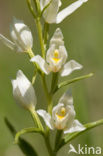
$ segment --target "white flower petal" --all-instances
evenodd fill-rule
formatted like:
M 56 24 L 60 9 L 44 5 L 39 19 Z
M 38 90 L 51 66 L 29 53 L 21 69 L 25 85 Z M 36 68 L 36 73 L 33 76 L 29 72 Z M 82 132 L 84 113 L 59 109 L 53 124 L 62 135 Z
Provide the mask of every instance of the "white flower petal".
M 61 0 L 59 0 L 59 6 L 60 8 L 62 4 Z
M 40 69 L 46 74 L 48 75 L 50 73 L 48 64 L 47 64 L 43 58 L 39 55 L 34 56 L 31 60 L 31 62 L 34 62 L 39 65 Z
M 66 17 L 70 15 L 76 10 L 84 3 L 88 1 L 89 0 L 79 0 L 75 2 L 70 5 L 69 6 L 58 13 L 57 16 L 56 22 L 57 24 L 63 21 Z
M 70 128 L 72 125 L 74 121 L 75 115 L 76 117 L 76 111 L 75 113 L 74 106 L 72 105 L 67 105 L 66 108 L 67 106 L 68 117 L 68 121 L 66 125 L 67 128 Z
M 59 51 L 62 58 L 62 66 L 66 61 L 68 56 L 67 51 L 65 47 L 66 46 L 59 46 Z
M 46 58 L 46 62 L 47 61 L 49 65 L 50 71 L 57 72 L 61 69 L 63 62 L 63 57 L 64 59 L 65 61 L 65 51 L 63 55 L 63 51 L 60 50 L 60 51 L 57 49 L 55 49 L 55 45 L 51 45 L 47 52 Z M 57 58 L 56 58 L 54 53 L 57 52 L 58 54 Z
M 54 33 L 51 40 L 54 39 L 59 39 L 63 40 L 64 37 L 63 36 L 62 32 L 60 28 L 57 28 Z
M 46 6 L 47 5 L 49 4 L 50 0 L 40 0 L 40 6 L 42 11 Z
M 66 105 L 63 103 L 59 103 L 58 105 L 53 108 L 52 113 L 52 122 L 55 128 L 58 129 L 65 129 L 68 125 L 68 128 L 69 126 L 70 128 L 73 123 L 75 117 L 75 113 L 74 108 L 72 105 L 67 105 L 66 103 Z M 64 112 L 65 113 L 62 112 L 63 110 Z
M 50 2 L 51 4 L 51 0 L 40 0 L 40 5 L 42 11 Z M 59 0 L 59 7 L 62 5 L 61 0 Z
M 54 107 L 52 111 L 52 122 L 55 128 L 58 129 L 64 129 L 68 120 L 68 114 L 69 116 L 68 112 L 66 115 L 62 117 L 61 113 L 61 109 L 64 108 L 65 110 L 64 106 L 65 105 L 60 103 Z M 66 111 L 67 111 L 67 110 L 66 109 Z
M 57 28 L 52 37 L 50 41 L 50 46 L 53 45 L 55 45 L 55 49 L 56 47 L 58 50 L 59 46 L 63 46 L 64 44 L 63 38 L 64 39 L 62 32 L 60 28 Z
M 18 87 L 20 90 L 21 94 L 25 99 L 27 103 L 34 103 L 32 104 L 36 105 L 37 101 L 34 89 L 31 83 L 23 73 L 20 69 L 17 73 L 17 79 Z
M 44 121 L 46 124 L 50 129 L 54 129 L 54 128 L 51 123 L 51 117 L 49 113 L 48 113 L 44 110 L 37 110 L 37 112 L 44 120 Z
M 72 125 L 74 121 L 75 115 L 76 115 L 73 104 L 73 99 L 70 91 L 67 91 L 60 99 L 58 105 L 55 106 L 52 111 L 52 121 L 54 125 L 55 128 L 58 129 L 69 129 Z
M 13 50 L 15 50 L 15 48 L 16 48 L 14 43 L 6 38 L 6 37 L 1 34 L 0 35 L 0 40 L 8 47 Z
M 57 28 L 53 35 L 53 36 L 50 41 L 50 45 L 48 51 L 47 50 L 46 61 L 48 62 L 50 69 L 50 71 L 57 72 L 59 72 L 63 65 L 66 61 L 67 57 L 67 52 L 65 46 L 64 47 L 63 35 L 60 28 Z
M 46 59 L 47 63 L 50 63 L 51 61 L 52 56 L 53 58 L 53 54 L 55 50 L 55 45 L 53 45 L 55 44 L 51 45 L 49 49 L 47 50 Z
M 73 99 L 72 94 L 70 90 L 67 90 L 60 99 L 59 102 L 60 103 L 62 103 L 66 105 L 73 105 Z
M 55 117 L 55 114 L 59 111 L 57 110 L 65 105 L 62 103 L 58 103 L 57 105 L 53 107 L 52 112 L 52 117 Z
M 86 129 L 78 120 L 74 120 L 73 125 L 71 126 L 72 127 L 64 131 L 65 135 L 67 133 L 70 133 L 82 131 Z
M 31 83 L 26 77 L 20 69 L 17 73 L 17 77 L 16 80 L 12 80 L 13 91 L 13 95 L 15 99 L 18 104 L 23 106 L 23 107 L 27 109 L 31 107 L 31 106 L 34 107 L 36 105 L 37 101 L 34 89 Z
M 12 25 L 10 27 L 11 36 L 18 49 L 19 52 L 20 50 L 24 52 L 25 51 L 26 51 L 31 48 L 32 48 L 33 44 L 33 39 L 30 29 L 21 21 L 14 18 Z
M 44 11 L 43 16 L 46 22 L 49 23 L 55 23 L 56 22 L 56 18 L 60 5 L 60 0 L 52 0 L 52 1 L 48 8 Z
M 82 69 L 83 66 L 74 60 L 70 60 L 70 61 L 66 63 L 63 67 L 61 72 L 61 76 L 65 76 L 70 75 L 73 71 Z

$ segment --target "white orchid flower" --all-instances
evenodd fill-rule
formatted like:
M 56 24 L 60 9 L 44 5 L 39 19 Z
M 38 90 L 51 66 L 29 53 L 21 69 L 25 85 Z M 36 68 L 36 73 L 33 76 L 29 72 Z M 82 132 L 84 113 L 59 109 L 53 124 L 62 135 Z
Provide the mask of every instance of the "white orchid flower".
M 15 99 L 17 104 L 18 104 L 26 109 L 34 108 L 37 102 L 37 101 L 34 89 L 31 83 L 23 73 L 20 69 L 17 73 L 17 75 L 16 79 L 11 81 L 12 82 L 13 90 L 13 95 Z
M 58 72 L 60 71 L 61 76 L 66 76 L 70 74 L 75 70 L 78 70 L 82 68 L 82 65 L 78 63 L 74 60 L 70 60 L 70 61 L 66 63 L 67 57 L 68 57 L 66 49 L 64 45 L 63 36 L 62 32 L 61 32 L 60 28 L 57 28 L 53 36 L 50 41 L 50 46 L 47 52 L 46 57 L 46 61 L 39 55 L 34 56 L 31 60 L 31 61 L 36 63 L 45 74 L 49 74 L 51 72 Z
M 25 52 L 32 48 L 33 44 L 33 39 L 30 29 L 21 21 L 14 18 L 12 25 L 10 27 L 10 34 L 13 41 L 13 42 L 9 40 L 1 34 L 0 35 L 0 40 L 7 46 L 13 50 L 17 51 L 18 52 Z
M 57 23 L 57 24 L 63 21 L 66 17 L 70 15 L 76 10 L 84 3 L 88 1 L 89 0 L 78 0 L 67 7 L 59 12 L 59 9 L 62 3 L 61 4 L 61 0 L 40 0 L 41 10 L 43 10 L 49 3 L 49 5 L 45 10 L 43 14 L 43 16 L 46 22 L 49 23 Z
M 73 104 L 73 100 L 72 96 L 68 90 L 60 99 L 58 105 L 55 106 L 52 111 L 52 115 L 51 115 L 44 110 L 38 110 L 37 112 L 44 120 L 46 124 L 50 129 L 55 130 L 53 129 L 63 130 L 65 134 L 66 133 L 71 133 L 79 131 L 82 131 L 86 128 L 77 120 L 75 120 L 75 115 L 76 115 Z

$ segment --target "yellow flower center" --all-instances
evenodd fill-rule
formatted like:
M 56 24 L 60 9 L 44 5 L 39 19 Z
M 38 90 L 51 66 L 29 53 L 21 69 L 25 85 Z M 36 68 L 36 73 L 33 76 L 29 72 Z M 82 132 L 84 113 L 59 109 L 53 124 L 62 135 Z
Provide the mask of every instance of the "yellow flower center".
M 55 63 L 59 63 L 57 62 L 60 60 L 59 55 L 59 51 L 57 50 L 55 50 L 53 55 L 55 56 L 52 58 Z
M 60 51 L 56 50 L 54 52 L 54 57 L 58 57 L 59 56 L 59 52 Z
M 56 114 L 59 119 L 63 119 L 64 118 L 66 113 L 66 110 L 63 106 L 60 111 L 60 114 Z
M 61 109 L 61 114 L 64 115 L 66 114 L 66 110 L 63 106 Z

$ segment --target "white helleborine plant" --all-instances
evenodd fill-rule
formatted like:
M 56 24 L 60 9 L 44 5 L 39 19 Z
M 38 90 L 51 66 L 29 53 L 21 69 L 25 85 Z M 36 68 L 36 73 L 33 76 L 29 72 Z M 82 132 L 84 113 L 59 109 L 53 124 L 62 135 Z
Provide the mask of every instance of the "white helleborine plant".
M 68 90 L 60 99 L 58 105 L 55 106 L 52 111 L 52 115 L 51 115 L 44 110 L 38 110 L 37 112 L 44 120 L 46 124 L 50 129 L 55 130 L 53 129 L 63 130 L 65 134 L 66 133 L 71 133 L 79 131 L 81 131 L 85 130 L 85 127 L 77 120 L 75 120 L 75 115 L 76 115 L 73 104 L 73 99 L 71 94 Z
M 50 41 L 50 45 L 46 55 L 46 61 L 39 55 L 34 56 L 31 60 L 33 62 L 34 62 L 39 65 L 40 68 L 45 74 L 49 74 L 51 72 L 60 72 L 61 76 L 66 76 L 72 73 L 74 70 L 78 70 L 82 68 L 82 65 L 78 63 L 74 60 L 70 60 L 70 61 L 66 63 L 67 57 L 68 57 L 66 49 L 64 45 L 63 36 L 62 32 L 61 32 L 60 28 L 57 28 L 53 36 Z
M 13 22 L 10 27 L 10 34 L 13 41 L 13 42 L 9 40 L 1 34 L 0 35 L 0 40 L 7 46 L 11 49 L 16 51 L 19 52 L 26 52 L 32 48 L 33 44 L 33 39 L 32 34 L 29 28 L 21 21 L 14 18 L 13 21 Z
M 12 82 L 13 90 L 13 95 L 15 99 L 17 104 L 18 104 L 26 109 L 30 109 L 35 108 L 35 106 L 37 102 L 37 101 L 34 89 L 31 83 L 23 73 L 20 69 L 17 73 L 17 75 L 16 79 L 11 81 Z
M 44 10 L 43 16 L 46 22 L 49 23 L 57 23 L 57 24 L 61 22 L 68 16 L 71 14 L 76 10 L 84 3 L 88 1 L 89 0 L 78 0 L 67 7 L 61 11 L 59 13 L 59 9 L 61 6 L 62 5 L 61 0 L 40 0 L 40 4 L 41 8 L 42 11 L 45 7 L 46 8 L 45 11 Z M 48 6 L 49 3 L 49 5 L 46 9 L 47 4 Z

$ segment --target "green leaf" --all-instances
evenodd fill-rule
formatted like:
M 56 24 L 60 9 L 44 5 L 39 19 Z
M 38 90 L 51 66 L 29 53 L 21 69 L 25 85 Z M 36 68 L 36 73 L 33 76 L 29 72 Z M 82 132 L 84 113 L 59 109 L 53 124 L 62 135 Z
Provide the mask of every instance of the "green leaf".
M 38 156 L 38 155 L 31 145 L 26 141 L 24 139 L 20 138 L 19 137 L 18 145 L 23 153 L 27 156 Z M 14 127 L 9 121 L 6 117 L 4 120 L 6 125 L 10 131 L 13 136 L 17 135 L 16 134 L 16 131 Z
M 91 73 L 90 74 L 81 76 L 79 77 L 77 77 L 73 79 L 62 82 L 59 84 L 58 85 L 55 90 L 54 93 L 61 88 L 65 86 L 78 81 L 81 80 L 91 77 L 95 74 Z
M 13 136 L 14 137 L 16 133 L 16 131 L 14 127 L 13 126 L 5 116 L 4 120 L 6 125 L 10 131 Z
M 30 144 L 25 140 L 21 138 L 20 137 L 19 142 L 18 144 L 23 153 L 27 156 L 38 156 L 37 152 L 36 152 Z
M 86 129 L 82 131 L 78 132 L 75 132 L 70 134 L 66 134 L 62 140 L 62 142 L 60 146 L 59 147 L 59 148 L 66 144 L 77 137 L 78 136 L 91 129 L 95 127 L 99 126 L 103 124 L 103 119 L 90 123 L 85 124 L 84 127 L 86 127 Z M 58 148 L 58 150 L 59 150 L 59 149 Z

